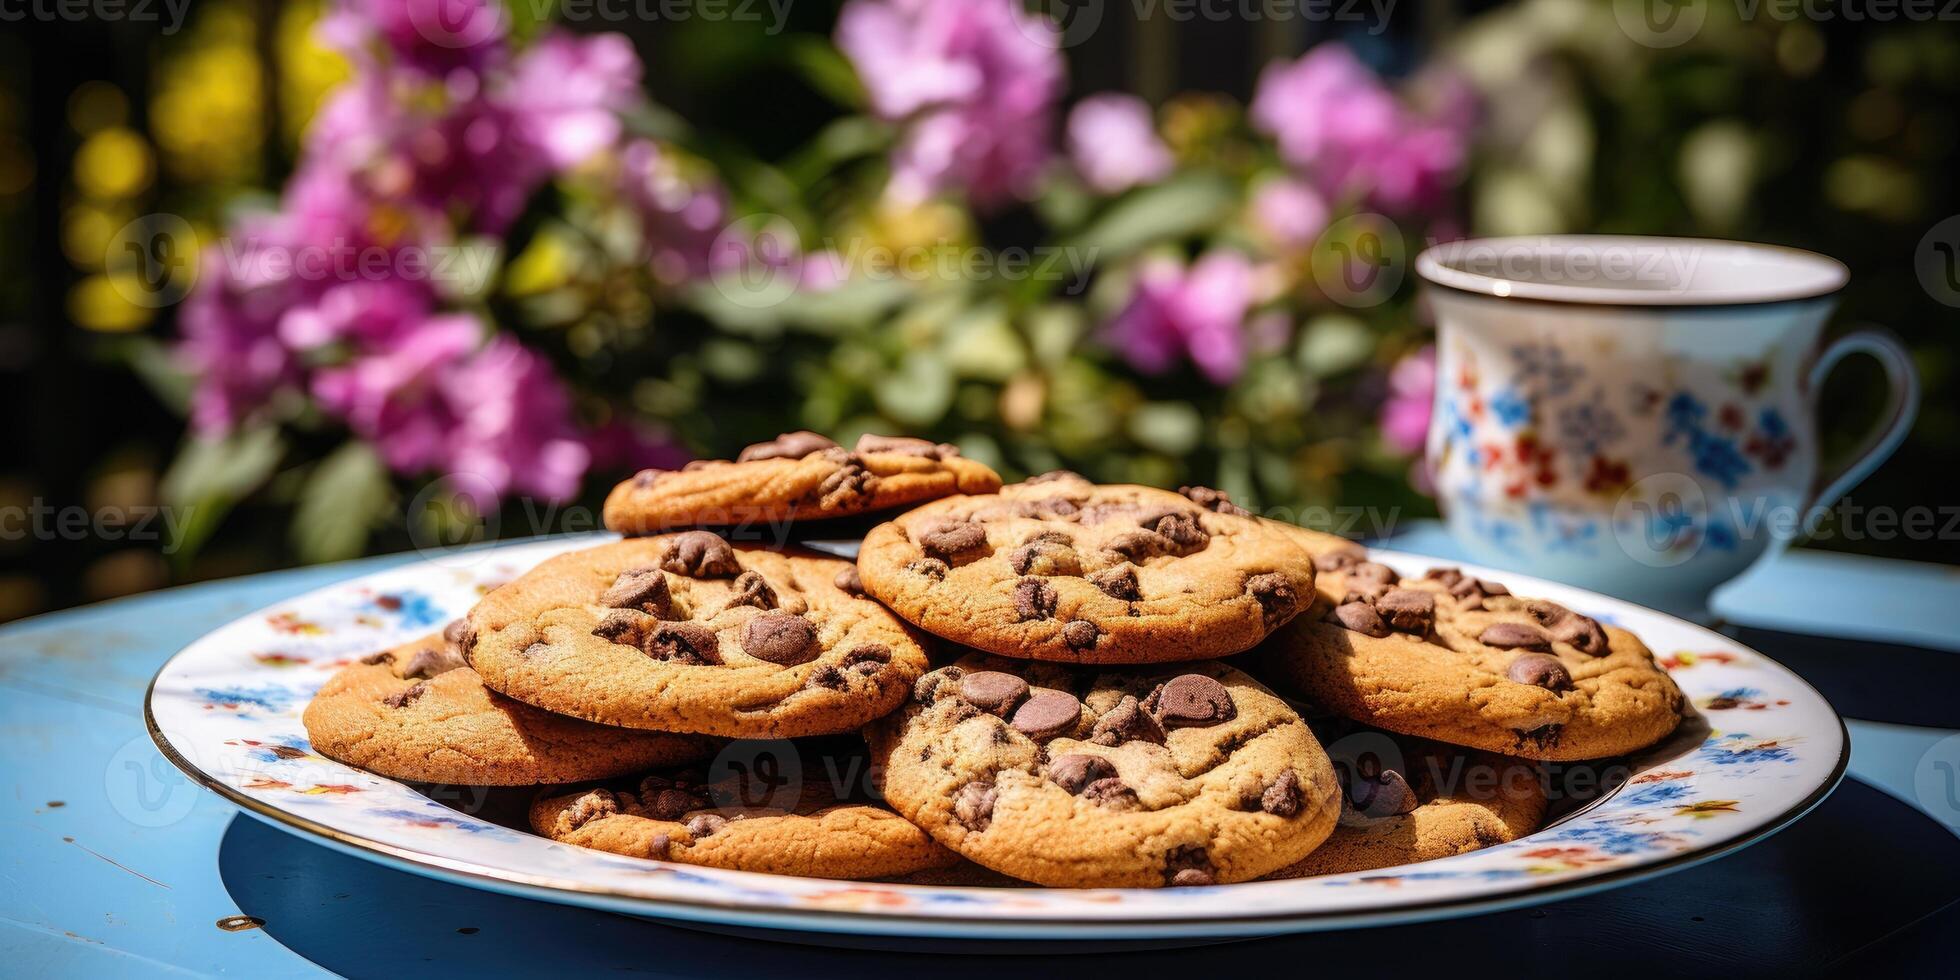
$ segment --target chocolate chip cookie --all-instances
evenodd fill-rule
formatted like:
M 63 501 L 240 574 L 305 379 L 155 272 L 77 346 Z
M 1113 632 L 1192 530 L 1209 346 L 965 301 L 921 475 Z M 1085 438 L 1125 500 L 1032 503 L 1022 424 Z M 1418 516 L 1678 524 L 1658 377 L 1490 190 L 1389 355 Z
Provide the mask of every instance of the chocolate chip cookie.
M 1683 696 L 1635 635 L 1547 601 L 1514 597 L 1503 585 L 1449 569 L 1437 569 L 1421 579 L 1405 579 L 1386 565 L 1358 558 L 1322 575 L 1322 599 L 1261 648 L 1270 669 L 1326 711 L 1389 730 L 1525 758 L 1564 761 L 1602 758 L 1638 750 L 1666 736 L 1680 720 Z
M 745 448 L 735 461 L 709 460 L 691 462 L 679 471 L 645 470 L 617 486 L 609 495 L 602 511 L 607 528 L 632 536 L 685 527 L 720 527 L 836 518 L 907 505 L 959 493 L 987 493 L 999 488 L 1001 479 L 989 466 L 961 457 L 956 446 L 918 439 L 864 435 L 850 451 L 815 433 L 800 430 Z
M 1215 662 L 1136 670 L 1098 670 L 973 655 L 922 677 L 903 710 L 867 729 L 887 802 L 950 849 L 989 869 L 1039 884 L 1068 887 L 1148 887 L 1248 881 L 1297 861 L 1322 842 L 1335 823 L 1340 799 L 1330 762 L 1306 724 L 1277 697 L 1242 672 Z
M 1305 858 L 1266 877 L 1276 879 L 1372 870 L 1453 856 L 1522 838 L 1536 830 L 1546 811 L 1547 799 L 1539 766 L 1529 761 L 1401 737 L 1394 740 L 1393 767 L 1377 764 L 1381 759 L 1343 758 L 1340 740 L 1329 743 L 1345 800 L 1338 826 L 1325 842 Z M 1352 740 L 1388 739 L 1371 733 Z
M 1312 557 L 1317 569 L 1334 570 L 1366 556 L 1366 550 L 1361 544 L 1338 535 L 1310 529 L 1288 522 L 1258 516 L 1262 524 L 1281 533 Z M 1212 488 L 1199 486 L 1183 486 L 1178 492 L 1201 506 L 1222 513 L 1244 516 L 1257 516 L 1232 501 L 1227 493 Z
M 1004 656 L 1079 663 L 1126 664 L 1213 658 L 1247 650 L 1307 606 L 1313 595 L 1313 560 L 1284 536 L 1253 518 L 1209 510 L 1176 493 L 1140 486 L 1097 486 L 1069 473 L 1014 484 L 995 494 L 962 496 L 928 503 L 870 531 L 860 549 L 858 566 L 867 591 L 919 627 L 966 645 Z
M 558 841 L 630 856 L 727 869 L 821 878 L 858 880 L 904 876 L 954 866 L 959 860 L 918 827 L 881 805 L 840 800 L 822 781 L 807 781 L 787 799 L 743 799 L 746 790 L 735 777 L 709 785 L 699 773 L 670 772 L 646 777 L 631 788 L 592 788 L 541 797 L 531 808 L 530 821 L 537 833 Z
M 731 543 L 704 530 L 633 539 L 557 556 L 487 595 L 470 614 L 467 656 L 488 687 L 553 712 L 624 727 L 754 738 L 790 737 L 851 731 L 897 706 L 926 667 L 925 653 L 909 629 L 883 607 L 855 592 L 855 566 L 845 561 L 800 551 L 778 552 Z
M 719 744 L 717 739 L 615 728 L 553 714 L 489 691 L 443 635 L 433 635 L 363 659 L 330 677 L 304 711 L 303 721 L 313 748 L 324 756 L 391 778 L 446 784 L 498 786 L 560 783 L 594 779 L 705 758 Z

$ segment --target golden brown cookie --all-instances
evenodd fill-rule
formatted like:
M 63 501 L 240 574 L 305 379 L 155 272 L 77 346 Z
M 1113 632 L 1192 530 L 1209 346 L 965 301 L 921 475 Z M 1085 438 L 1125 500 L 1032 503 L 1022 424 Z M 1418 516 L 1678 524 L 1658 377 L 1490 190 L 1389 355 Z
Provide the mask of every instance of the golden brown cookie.
M 1338 817 L 1339 793 L 1328 758 L 1301 717 L 1249 676 L 1216 662 L 1138 669 L 1092 669 L 973 655 L 924 676 L 904 709 L 867 730 L 887 802 L 950 849 L 988 869 L 1039 884 L 1067 887 L 1149 887 L 1249 881 L 1301 859 L 1326 837 Z
M 1635 635 L 1548 602 L 1515 597 L 1499 584 L 1442 568 L 1414 581 L 1379 563 L 1358 559 L 1322 576 L 1322 599 L 1261 648 L 1264 664 L 1322 709 L 1370 725 L 1459 745 L 1539 760 L 1572 761 L 1620 755 L 1651 745 L 1671 732 L 1681 718 L 1682 693 Z
M 550 784 L 603 778 L 656 766 L 682 764 L 711 755 L 719 740 L 693 736 L 627 730 L 556 715 L 489 691 L 442 635 L 432 635 L 364 659 L 330 677 L 304 711 L 303 720 L 311 745 L 324 756 L 391 778 L 446 784 L 498 786 Z
M 801 551 L 776 552 L 728 542 L 704 530 L 627 540 L 557 556 L 487 595 L 468 616 L 472 637 L 466 653 L 486 685 L 508 696 L 562 714 L 617 726 L 751 738 L 791 737 L 852 731 L 896 706 L 926 667 L 925 653 L 909 629 L 880 605 L 853 592 L 855 567 L 850 562 Z
M 649 776 L 632 789 L 595 788 L 541 797 L 531 808 L 532 828 L 553 840 L 625 855 L 734 870 L 847 880 L 899 877 L 954 866 L 959 860 L 918 828 L 882 805 L 841 801 L 822 780 L 807 780 L 785 800 L 745 801 L 735 778 L 707 785 L 696 775 L 672 772 Z
M 1213 658 L 1247 650 L 1306 606 L 1313 593 L 1312 559 L 1280 533 L 1252 518 L 1206 510 L 1176 493 L 1140 486 L 1097 486 L 1071 474 L 1057 474 L 1006 487 L 996 494 L 954 497 L 920 506 L 870 531 L 859 550 L 858 567 L 867 591 L 914 624 L 954 641 L 1000 655 L 1043 660 L 1103 664 L 1129 664 Z
M 736 461 L 695 461 L 679 471 L 645 470 L 614 488 L 605 503 L 603 514 L 607 528 L 632 536 L 685 527 L 720 527 L 836 518 L 907 505 L 959 493 L 987 493 L 999 488 L 1001 479 L 989 466 L 961 457 L 956 447 L 918 439 L 864 435 L 850 451 L 812 432 L 794 432 L 744 449 Z
M 1266 876 L 1278 879 L 1371 870 L 1443 858 L 1518 839 L 1536 831 L 1548 805 L 1540 767 L 1533 762 L 1398 736 L 1393 768 L 1353 764 L 1358 760 L 1343 760 L 1339 742 L 1331 744 L 1345 799 L 1338 827 L 1321 846 L 1301 861 Z
M 1280 532 L 1312 557 L 1317 569 L 1335 570 L 1366 556 L 1366 549 L 1359 543 L 1337 535 L 1263 517 L 1257 517 L 1263 524 Z M 1216 512 L 1246 516 L 1255 516 L 1248 510 L 1232 502 L 1226 492 L 1202 486 L 1184 486 L 1178 492 L 1196 503 Z M 1326 585 L 1317 579 L 1317 584 L 1324 590 Z

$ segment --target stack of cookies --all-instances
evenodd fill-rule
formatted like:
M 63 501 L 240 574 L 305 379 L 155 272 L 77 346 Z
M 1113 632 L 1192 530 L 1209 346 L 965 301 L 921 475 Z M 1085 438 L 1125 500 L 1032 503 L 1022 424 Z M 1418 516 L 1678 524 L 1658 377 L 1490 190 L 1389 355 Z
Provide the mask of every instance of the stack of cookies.
M 532 830 L 556 840 L 644 858 L 813 877 L 1091 887 L 1205 885 L 1366 869 L 1461 853 L 1531 833 L 1547 807 L 1537 761 L 1593 759 L 1629 752 L 1665 737 L 1681 716 L 1681 694 L 1631 634 L 1454 571 L 1407 580 L 1345 540 L 1250 516 L 1215 490 L 1100 485 L 1060 472 L 1009 485 L 947 444 L 868 435 L 851 450 L 802 431 L 745 449 L 737 459 L 638 474 L 608 497 L 605 522 L 627 539 L 555 557 L 491 593 L 441 635 L 372 656 L 331 679 L 305 713 L 319 752 L 387 776 L 423 782 L 542 786 L 528 812 Z M 868 754 L 870 784 L 858 790 L 813 777 L 759 802 L 735 785 L 744 767 L 706 764 L 762 740 L 789 740 L 800 755 Z M 792 546 L 748 544 L 738 529 L 766 526 L 816 540 L 875 519 L 852 562 Z M 1373 748 L 1363 759 L 1341 751 L 1359 735 Z

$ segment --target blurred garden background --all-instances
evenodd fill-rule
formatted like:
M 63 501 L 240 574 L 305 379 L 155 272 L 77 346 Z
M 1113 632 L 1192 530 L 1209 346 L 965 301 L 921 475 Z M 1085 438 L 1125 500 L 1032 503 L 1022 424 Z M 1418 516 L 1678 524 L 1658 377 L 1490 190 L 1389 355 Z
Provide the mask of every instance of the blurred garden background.
M 1584 231 L 1713 236 L 1798 245 L 1843 258 L 1854 274 L 1837 322 L 1891 325 L 1912 345 L 1929 394 L 1917 428 L 1898 455 L 1852 495 L 1860 507 L 1949 507 L 1960 281 L 1950 263 L 1960 242 L 1960 25 L 1942 19 L 1698 0 L 1268 2 L 936 0 L 198 0 L 173 4 L 22 5 L 0 25 L 0 439 L 0 620 L 188 581 L 497 535 L 589 529 L 606 488 L 636 468 L 725 455 L 786 429 L 907 433 L 953 442 L 1012 477 L 1064 466 L 1104 480 L 1221 485 L 1252 506 L 1354 535 L 1434 513 L 1418 465 L 1431 388 L 1430 329 L 1407 264 L 1426 242 L 1469 236 Z M 1825 393 L 1826 447 L 1848 448 L 1881 407 L 1878 370 L 1855 363 Z M 1917 541 L 1826 528 L 1817 546 L 1952 563 L 1952 531 Z

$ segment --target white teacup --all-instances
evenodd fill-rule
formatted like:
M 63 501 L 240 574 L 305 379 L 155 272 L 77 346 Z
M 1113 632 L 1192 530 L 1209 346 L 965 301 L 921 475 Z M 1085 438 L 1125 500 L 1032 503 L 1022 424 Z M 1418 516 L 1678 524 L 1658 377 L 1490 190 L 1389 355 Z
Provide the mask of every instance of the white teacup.
M 1919 385 L 1906 350 L 1887 333 L 1859 329 L 1820 346 L 1821 333 L 1848 275 L 1844 265 L 1823 255 L 1780 247 L 1704 240 L 1613 236 L 1552 236 L 1461 241 L 1430 248 L 1415 261 L 1438 322 L 1437 391 L 1427 447 L 1428 465 L 1449 527 L 1474 560 L 1589 587 L 1682 615 L 1705 619 L 1709 593 L 1772 549 L 1802 535 L 1810 521 L 1882 462 L 1905 436 L 1917 409 Z M 1891 397 L 1886 417 L 1848 462 L 1820 472 L 1816 426 L 1820 384 L 1838 362 L 1853 352 L 1875 356 L 1889 375 Z

